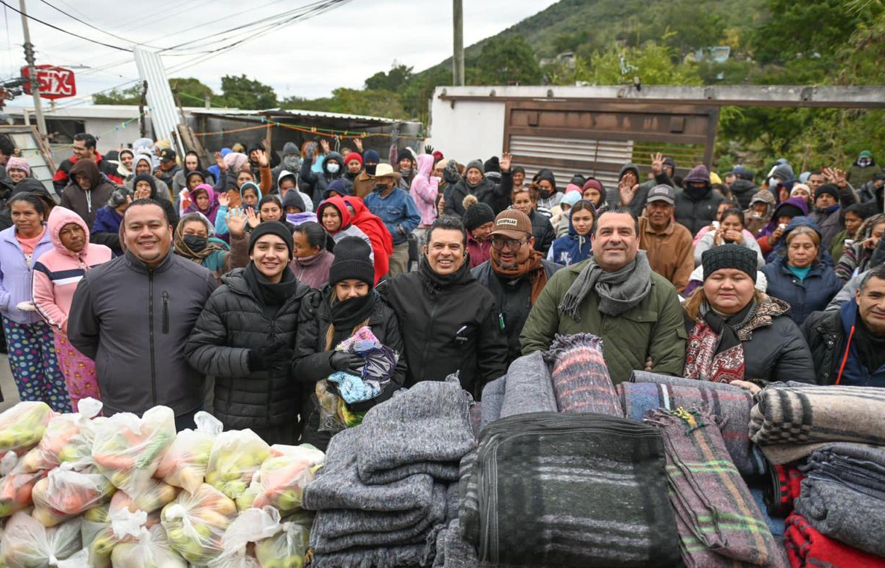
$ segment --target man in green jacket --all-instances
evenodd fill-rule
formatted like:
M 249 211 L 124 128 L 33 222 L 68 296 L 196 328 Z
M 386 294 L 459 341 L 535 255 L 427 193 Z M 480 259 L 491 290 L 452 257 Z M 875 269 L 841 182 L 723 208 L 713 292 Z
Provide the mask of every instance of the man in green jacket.
M 523 355 L 549 348 L 556 334 L 593 333 L 603 339 L 605 360 L 612 380 L 615 384 L 629 380 L 632 371 L 647 369 L 657 373 L 679 376 L 683 373 L 686 339 L 682 311 L 674 285 L 651 270 L 645 251 L 638 251 L 638 221 L 627 208 L 615 208 L 603 212 L 598 218 L 591 237 L 593 257 L 585 261 L 562 269 L 555 274 L 541 293 L 530 313 L 520 337 Z

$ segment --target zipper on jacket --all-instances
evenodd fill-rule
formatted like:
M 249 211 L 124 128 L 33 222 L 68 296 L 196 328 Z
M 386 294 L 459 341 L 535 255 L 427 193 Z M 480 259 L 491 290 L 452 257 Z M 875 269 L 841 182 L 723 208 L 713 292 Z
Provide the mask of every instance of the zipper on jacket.
M 152 406 L 158 405 L 157 396 L 157 383 L 155 357 L 154 316 L 154 289 L 153 272 L 149 270 L 149 333 L 151 368 Z
M 164 335 L 169 333 L 169 296 L 167 291 L 162 291 L 163 315 L 162 326 Z

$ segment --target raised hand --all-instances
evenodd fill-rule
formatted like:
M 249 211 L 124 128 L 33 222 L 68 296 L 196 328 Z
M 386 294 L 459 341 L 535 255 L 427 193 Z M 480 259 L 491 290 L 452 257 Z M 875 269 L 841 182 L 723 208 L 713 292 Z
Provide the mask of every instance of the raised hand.
M 639 184 L 630 185 L 626 180 L 621 180 L 618 185 L 618 189 L 622 205 L 626 206 L 630 204 L 635 196 L 639 188 Z
M 230 204 L 230 199 L 227 193 L 223 192 L 217 195 L 218 202 L 221 207 L 228 207 Z
M 651 159 L 651 163 L 652 175 L 656 176 L 660 175 L 663 171 L 664 159 L 662 153 L 658 152 L 650 155 Z
M 257 227 L 260 223 L 260 219 L 253 209 L 249 208 L 246 208 L 246 219 L 248 223 L 253 229 Z
M 268 167 L 269 164 L 267 152 L 265 151 L 260 151 L 259 154 L 258 158 L 259 166 L 262 167 Z
M 227 166 L 223 159 L 223 157 L 219 151 L 214 152 L 214 157 L 216 164 L 222 172 L 227 170 Z
M 225 218 L 229 231 L 232 236 L 239 237 L 243 236 L 245 232 L 245 226 L 247 221 L 246 216 L 240 208 L 235 208 L 228 213 Z
M 353 141 L 355 147 L 358 152 L 362 154 L 363 152 L 363 146 L 362 139 L 360 138 L 354 138 Z
M 321 147 L 324 155 L 328 155 L 330 152 L 330 147 L 329 142 L 325 139 L 321 139 L 320 142 Z
M 508 152 L 504 152 L 499 162 L 500 167 L 502 172 L 505 173 L 509 172 L 511 168 L 512 158 L 512 154 Z

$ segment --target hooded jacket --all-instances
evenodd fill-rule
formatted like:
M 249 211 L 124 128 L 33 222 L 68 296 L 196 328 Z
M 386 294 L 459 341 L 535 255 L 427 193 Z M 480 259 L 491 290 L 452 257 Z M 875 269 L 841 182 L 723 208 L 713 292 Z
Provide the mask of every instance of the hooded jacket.
M 296 183 L 296 187 L 294 189 L 289 189 L 283 197 L 285 201 L 285 196 L 291 193 L 300 195 L 303 201 L 303 212 L 314 212 L 314 203 L 310 196 L 305 193 L 303 193 L 298 189 L 297 182 L 298 176 L 290 170 L 282 169 L 276 178 L 277 188 L 285 177 L 291 177 Z
M 106 205 L 96 212 L 96 218 L 90 234 L 90 241 L 97 244 L 106 246 L 111 249 L 115 256 L 119 256 L 123 253 L 119 233 L 123 218 L 113 207 Z
M 466 171 L 473 168 L 483 171 L 483 164 L 481 160 L 474 160 L 468 164 L 463 177 L 454 184 L 449 186 L 445 192 L 445 214 L 462 218 L 466 210 L 463 204 L 464 198 L 468 195 L 473 195 L 477 197 L 478 201 L 489 205 L 496 214 L 506 209 L 509 204 L 512 190 L 512 176 L 509 176 L 509 187 L 503 175 L 501 184 L 495 184 L 484 175 L 476 186 L 472 187 L 467 183 Z
M 859 162 L 861 158 L 860 155 L 858 157 L 846 172 L 846 180 L 850 182 L 854 187 L 859 187 L 873 179 L 875 174 L 883 171 L 881 166 L 876 163 L 874 159 L 870 158 L 872 163 L 865 167 L 860 166 Z
M 55 173 L 53 179 L 53 185 L 56 192 L 60 195 L 65 188 L 70 184 L 71 179 L 70 177 L 72 168 L 80 162 L 80 158 L 76 156 L 72 156 L 71 158 L 64 160 Z M 114 164 L 113 164 L 103 158 L 97 150 L 95 152 L 95 163 L 99 172 L 103 174 L 113 183 L 124 183 Z
M 777 230 L 780 213 L 786 205 L 791 205 L 800 209 L 803 217 L 808 215 L 808 204 L 806 200 L 800 197 L 795 197 L 787 200 L 777 205 L 772 214 L 767 225 L 759 234 L 757 241 L 763 254 L 766 255 L 766 260 L 773 249 L 779 246 L 780 242 L 770 243 L 768 238 Z M 784 240 L 782 235 L 781 240 Z
M 282 158 L 280 163 L 270 171 L 275 185 L 273 189 L 278 191 L 279 185 L 279 180 L 283 177 L 283 172 L 287 172 L 291 175 L 297 176 L 297 172 L 300 172 L 303 162 L 300 149 L 298 145 L 292 142 L 286 142 L 283 147 L 282 152 Z M 291 172 L 296 172 L 296 174 L 291 174 Z
M 751 201 L 760 189 L 751 181 L 742 178 L 738 178 L 729 186 L 729 190 L 734 198 L 740 205 L 742 209 L 746 209 L 750 207 Z
M 166 200 L 172 200 L 171 191 L 168 185 L 163 180 L 153 177 L 160 197 Z M 151 156 L 141 154 L 137 154 L 133 161 L 133 169 L 135 169 L 139 162 L 146 161 L 150 167 L 149 172 L 153 172 L 153 164 Z M 124 185 L 129 190 L 134 192 L 134 179 L 137 174 L 133 173 L 126 177 Z M 176 199 L 178 199 L 178 194 L 176 194 Z
M 761 269 L 768 281 L 767 291 L 768 295 L 786 302 L 790 307 L 790 317 L 800 327 L 813 311 L 823 310 L 841 288 L 843 284 L 832 269 L 823 262 L 822 256 L 829 253 L 820 246 L 818 259 L 814 263 L 806 277 L 802 280 L 789 270 L 785 250 L 780 251 L 768 264 Z M 785 231 L 781 241 L 786 242 L 787 237 L 796 227 L 805 226 L 814 229 L 820 236 L 820 230 L 814 222 L 806 217 L 795 217 Z
M 393 243 L 391 235 L 387 227 L 381 219 L 372 213 L 361 199 L 354 197 L 343 197 L 342 200 L 354 210 L 350 222 L 364 233 L 368 238 L 373 251 L 372 256 L 375 268 L 375 281 L 376 285 L 389 271 L 389 258 L 393 251 Z M 393 191 L 399 191 L 396 187 Z
M 373 249 L 370 259 L 373 263 L 375 267 L 376 280 L 387 273 L 389 257 L 376 260 L 375 255 L 375 249 L 372 241 L 367 234 L 353 223 L 353 218 L 343 198 L 336 196 L 324 201 L 320 203 L 317 209 L 317 217 L 318 221 L 322 226 L 322 213 L 324 208 L 330 206 L 335 208 L 338 212 L 341 219 L 341 224 L 338 230 L 333 233 L 329 233 L 336 243 L 345 237 L 352 236 L 360 238 L 370 245 Z M 375 233 L 389 235 L 382 222 L 381 225 L 383 232 L 376 230 Z M 385 272 L 379 276 L 379 271 L 385 269 Z M 380 243 L 384 240 L 378 240 L 378 234 L 375 240 Z M 392 252 L 392 243 L 389 248 Z
M 198 186 L 199 189 L 206 191 L 209 202 L 209 207 L 205 210 L 200 210 L 192 195 L 191 199 L 192 203 L 186 210 L 185 214 L 197 212 L 202 214 L 214 226 L 217 219 L 222 209 L 218 202 L 217 195 L 212 187 L 204 184 L 202 187 Z M 223 208 L 225 213 L 222 216 L 227 213 L 227 208 Z
M 240 207 L 244 209 L 248 207 L 254 210 L 257 216 L 258 212 L 257 202 L 259 204 L 263 196 L 262 191 L 259 185 L 253 182 L 245 182 L 238 190 L 240 197 L 241 203 Z M 229 229 L 227 223 L 226 217 L 229 211 L 229 206 L 218 206 L 214 222 L 215 231 L 217 235 L 226 239 L 229 234 Z M 250 206 L 245 204 L 244 193 L 247 188 L 255 189 L 257 195 L 257 201 L 255 206 Z M 212 203 L 212 196 L 210 196 L 210 203 Z
M 209 297 L 217 285 L 211 272 L 199 265 L 176 255 L 171 251 L 152 271 L 129 251 L 124 255 L 87 271 L 75 292 L 69 316 L 68 333 L 72 345 L 96 363 L 96 370 L 106 416 L 125 411 L 140 414 L 157 405 L 169 406 L 178 417 L 192 412 L 203 404 L 203 375 L 188 364 L 185 351 L 187 340 Z
M 431 175 L 434 162 L 433 156 L 428 154 L 422 154 L 417 157 L 418 171 L 410 187 L 410 194 L 416 206 L 421 218 L 420 225 L 428 227 L 436 220 L 438 213 L 436 203 L 439 191 L 439 180 Z
M 549 217 L 541 214 L 536 210 L 532 210 L 529 216 L 532 223 L 532 233 L 535 240 L 534 249 L 546 256 L 556 237 L 555 230 L 550 221 Z
M 105 179 L 99 171 L 94 162 L 87 160 L 80 160 L 70 170 L 71 181 L 64 189 L 61 194 L 60 205 L 69 209 L 78 214 L 86 222 L 87 226 L 92 226 L 95 219 L 96 211 L 106 204 L 117 187 Z M 89 190 L 82 190 L 74 180 L 77 174 L 83 175 L 90 180 L 91 186 Z
M 556 239 L 550 249 L 551 253 L 547 259 L 561 266 L 568 266 L 586 260 L 592 253 L 590 234 L 584 236 L 580 236 L 575 229 L 570 216 L 568 216 L 569 222 L 568 235 Z
M 446 285 L 438 285 L 425 273 L 431 270 L 425 257 L 421 259 L 422 266 L 418 271 L 401 274 L 381 284 L 378 290 L 395 312 L 401 325 L 406 362 L 408 367 L 405 386 L 409 387 L 426 380 L 442 381 L 457 371 L 463 388 L 479 399 L 485 384 L 506 374 L 507 341 L 499 325 L 499 312 L 492 293 L 474 278 L 466 261 Z
M 618 181 L 620 181 L 626 172 L 631 171 L 635 174 L 639 188 L 634 196 L 632 201 L 627 206 L 632 213 L 638 218 L 642 216 L 647 203 L 647 197 L 649 190 L 657 185 L 668 185 L 675 188 L 675 184 L 665 172 L 658 175 L 652 180 L 648 180 L 643 183 L 639 167 L 632 163 L 626 163 L 619 171 Z M 617 184 L 610 188 L 603 194 L 603 198 L 597 212 L 601 214 L 603 203 L 614 204 L 621 204 L 621 199 Z
M 186 178 L 187 173 L 184 167 L 181 167 L 179 171 L 176 172 L 172 178 L 172 194 L 177 197 L 181 190 L 187 187 Z M 203 167 L 202 160 L 198 155 L 197 158 L 197 165 L 195 171 L 199 171 L 202 175 L 205 183 L 211 185 L 215 185 L 216 181 L 215 177 Z
M 310 194 L 313 202 L 318 203 L 322 201 L 326 190 L 331 182 L 342 176 L 345 170 L 344 160 L 340 153 L 336 152 L 330 152 L 324 159 L 322 165 L 322 173 L 319 175 L 313 171 L 311 167 L 313 164 L 307 160 L 303 161 L 299 179 L 304 183 L 304 192 Z M 339 165 L 339 171 L 334 174 L 330 173 L 328 169 L 329 160 L 336 160 Z
M 138 174 L 133 180 L 133 189 L 138 181 L 145 181 L 150 184 L 151 187 L 150 198 L 158 202 L 164 210 L 167 216 L 169 223 L 174 227 L 178 225 L 179 216 L 174 206 L 169 200 L 159 198 L 158 191 L 157 180 L 151 174 Z
M 765 191 L 758 191 L 751 199 L 748 206 L 744 212 L 745 226 L 746 230 L 752 233 L 754 238 L 758 238 L 769 223 L 777 205 L 775 197 L 771 192 Z M 762 217 L 757 217 L 753 209 L 754 203 L 765 203 L 767 206 L 766 212 Z
M 304 306 L 317 303 L 316 292 L 306 285 L 298 282 L 293 293 L 271 318 L 267 315 L 262 300 L 256 297 L 244 275 L 244 269 L 237 269 L 222 278 L 222 285 L 216 289 L 206 303 L 187 341 L 185 352 L 188 362 L 201 373 L 216 377 L 214 412 L 227 429 L 266 429 L 296 422 L 300 410 L 301 390 L 299 384 L 290 377 L 290 369 L 257 371 L 249 368 L 249 352 L 281 339 L 290 350 L 295 348 L 296 334 L 301 323 L 299 316 Z
M 676 190 L 675 208 L 676 207 L 674 215 L 677 222 L 688 228 L 692 235 L 697 234 L 703 227 L 711 224 L 716 218 L 718 211 L 719 204 L 724 200 L 723 196 L 713 190 L 709 180 L 709 172 L 705 166 L 699 165 L 692 169 L 683 181 L 683 188 Z M 704 182 L 706 186 L 704 190 L 696 192 L 688 188 L 689 182 Z
M 47 230 L 54 248 L 41 255 L 34 267 L 33 282 L 33 298 L 38 312 L 56 333 L 64 333 L 74 294 L 78 284 L 88 270 L 112 259 L 112 251 L 108 247 L 88 242 L 89 229 L 80 216 L 63 207 L 55 207 L 50 214 L 47 225 Z M 74 223 L 83 229 L 86 240 L 83 250 L 77 253 L 68 250 L 61 242 L 59 234 L 63 226 Z

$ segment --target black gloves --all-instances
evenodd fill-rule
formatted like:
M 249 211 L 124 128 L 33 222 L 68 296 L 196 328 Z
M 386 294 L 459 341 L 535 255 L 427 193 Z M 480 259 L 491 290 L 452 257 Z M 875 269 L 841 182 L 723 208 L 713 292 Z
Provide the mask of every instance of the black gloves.
M 365 364 L 365 360 L 357 354 L 334 351 L 330 358 L 330 366 L 337 371 L 348 372 L 354 374 L 360 374 L 362 368 Z
M 248 364 L 250 372 L 285 369 L 290 363 L 293 356 L 293 350 L 288 347 L 286 341 L 278 339 L 269 344 L 248 352 Z

